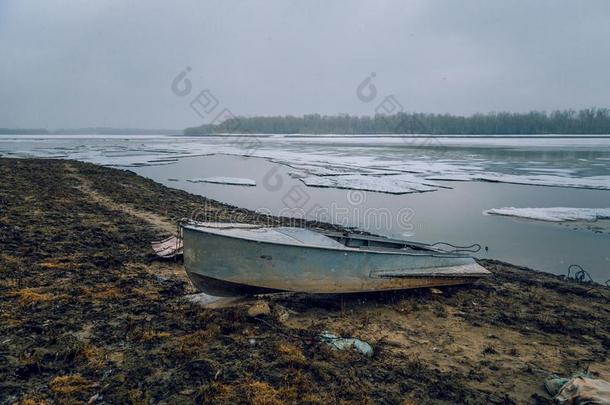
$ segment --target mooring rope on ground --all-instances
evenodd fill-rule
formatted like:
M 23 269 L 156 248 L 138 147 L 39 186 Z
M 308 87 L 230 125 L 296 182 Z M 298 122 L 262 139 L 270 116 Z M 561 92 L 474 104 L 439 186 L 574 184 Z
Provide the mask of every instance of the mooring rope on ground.
M 589 273 L 581 266 L 577 264 L 571 264 L 568 268 L 567 277 L 568 279 L 572 278 L 577 281 L 582 283 L 583 282 L 594 282 L 594 281 Z M 571 272 L 573 268 L 577 269 L 574 274 L 574 277 L 571 277 Z M 589 281 L 585 281 L 585 277 L 588 277 Z
M 589 272 L 588 272 L 581 266 L 577 264 L 571 264 L 568 268 L 568 270 L 566 278 L 569 280 L 573 280 L 579 283 L 587 284 L 592 286 L 585 292 L 595 292 L 608 302 L 610 302 L 610 296 L 607 296 L 600 288 L 601 284 L 597 285 L 598 284 L 594 281 Z M 606 286 L 610 287 L 610 278 L 605 283 Z M 571 273 L 573 268 L 577 270 L 574 273 L 573 278 Z M 588 278 L 588 280 L 585 279 Z

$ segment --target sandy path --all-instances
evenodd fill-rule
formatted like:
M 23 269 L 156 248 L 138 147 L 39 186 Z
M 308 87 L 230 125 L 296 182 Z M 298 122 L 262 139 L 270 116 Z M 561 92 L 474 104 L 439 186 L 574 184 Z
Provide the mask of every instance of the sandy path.
M 118 203 L 107 196 L 100 193 L 94 189 L 90 181 L 79 173 L 77 169 L 69 163 L 65 163 L 65 168 L 69 177 L 76 179 L 79 183 L 78 189 L 89 197 L 93 201 L 100 204 L 109 209 L 114 210 L 121 211 L 129 215 L 137 218 L 143 221 L 147 222 L 155 227 L 172 234 L 176 234 L 177 230 L 177 225 L 167 218 L 148 211 L 141 210 L 124 203 Z

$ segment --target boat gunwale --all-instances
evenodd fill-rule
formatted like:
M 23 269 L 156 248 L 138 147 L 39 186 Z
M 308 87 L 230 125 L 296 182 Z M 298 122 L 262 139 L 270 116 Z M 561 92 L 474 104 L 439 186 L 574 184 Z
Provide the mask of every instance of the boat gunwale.
M 418 253 L 394 251 L 386 251 L 366 250 L 345 246 L 342 248 L 337 247 L 313 245 L 302 243 L 288 243 L 279 241 L 275 242 L 271 241 L 262 241 L 255 238 L 231 235 L 207 231 L 205 227 L 201 227 L 191 224 L 180 224 L 181 228 L 185 228 L 194 231 L 216 236 L 253 242 L 260 244 L 274 245 L 289 246 L 302 248 L 328 250 L 337 252 L 370 254 L 393 255 L 401 255 L 423 257 L 459 258 L 470 259 L 476 263 L 473 257 L 467 254 L 451 253 L 444 253 L 430 250 L 431 253 Z M 272 229 L 272 227 L 260 227 Z M 207 228 L 212 230 L 215 228 Z

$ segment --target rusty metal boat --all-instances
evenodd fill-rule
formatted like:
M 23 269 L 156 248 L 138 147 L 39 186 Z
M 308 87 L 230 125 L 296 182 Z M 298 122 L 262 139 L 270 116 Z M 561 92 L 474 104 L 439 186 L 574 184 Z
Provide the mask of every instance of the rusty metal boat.
M 347 293 L 381 291 L 462 284 L 469 283 L 491 274 L 468 255 L 459 251 L 448 251 L 426 244 L 351 233 L 332 232 L 290 227 L 266 227 L 247 224 L 225 223 L 204 223 L 189 221 L 181 224 L 185 266 L 188 276 L 199 290 L 211 295 L 228 296 L 285 291 L 316 293 Z

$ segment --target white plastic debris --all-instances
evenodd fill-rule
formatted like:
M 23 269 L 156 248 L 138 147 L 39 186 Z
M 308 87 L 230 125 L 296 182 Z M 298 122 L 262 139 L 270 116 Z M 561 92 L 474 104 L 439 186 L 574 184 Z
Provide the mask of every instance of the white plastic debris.
M 562 378 L 555 375 L 551 375 L 545 380 L 544 385 L 546 389 L 554 398 L 556 403 L 561 405 L 576 404 L 610 404 L 610 383 L 600 379 L 592 378 L 590 374 L 586 373 L 576 373 L 570 378 Z
M 245 297 L 222 297 L 214 296 L 203 293 L 197 293 L 195 294 L 190 294 L 183 297 L 183 299 L 194 304 L 196 304 L 206 308 L 224 308 L 243 304 Z
M 342 338 L 327 331 L 323 331 L 320 335 L 320 340 L 326 343 L 333 348 L 337 350 L 344 350 L 353 349 L 369 357 L 373 355 L 373 349 L 370 344 L 359 339 L 355 338 Z

